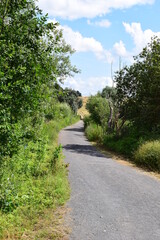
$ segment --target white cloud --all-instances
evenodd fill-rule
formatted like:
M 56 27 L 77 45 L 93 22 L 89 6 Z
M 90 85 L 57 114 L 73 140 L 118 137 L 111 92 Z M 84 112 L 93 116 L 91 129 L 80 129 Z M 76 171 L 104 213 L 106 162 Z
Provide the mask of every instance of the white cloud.
M 133 56 L 135 56 L 139 54 L 146 45 L 150 42 L 152 37 L 155 36 L 156 36 L 160 37 L 160 32 L 154 32 L 150 29 L 147 29 L 143 31 L 140 23 L 133 22 L 131 24 L 123 22 L 124 27 L 126 32 L 130 35 L 133 40 L 134 46 L 134 48 L 130 50 L 130 51 L 126 49 L 124 42 L 121 40 L 113 45 L 113 53 L 117 56 L 121 57 L 123 63 L 133 63 L 134 61 Z
M 115 51 L 115 52 L 118 56 L 125 57 L 128 55 L 127 51 L 125 47 L 125 45 L 120 39 L 120 42 L 115 43 L 113 47 Z
M 127 0 L 57 0 L 39 0 L 39 4 L 38 2 L 39 7 L 50 15 L 55 17 L 59 17 L 68 19 L 73 20 L 71 19 L 76 19 L 84 17 L 87 18 L 93 18 L 97 16 L 102 16 L 104 15 L 113 9 L 124 9 L 129 8 L 135 5 L 149 4 L 153 4 L 155 0 L 131 0 L 125 1 Z
M 83 81 L 80 77 L 79 79 L 71 78 L 66 79 L 66 81 L 64 83 L 64 87 L 68 87 L 73 89 L 78 90 L 82 93 L 83 96 L 93 95 L 97 93 L 97 92 L 102 90 L 102 89 L 108 85 L 108 86 L 112 86 L 112 81 L 111 77 L 107 77 L 102 76 L 98 77 L 90 77 L 86 79 L 83 79 Z
M 103 27 L 107 28 L 111 26 L 111 22 L 109 20 L 105 19 L 102 19 L 104 20 L 93 22 L 92 22 L 89 20 L 87 20 L 88 25 L 99 26 L 99 27 Z
M 113 60 L 112 55 L 109 51 L 105 50 L 100 42 L 96 40 L 92 37 L 83 37 L 81 33 L 77 31 L 76 32 L 71 29 L 71 28 L 67 26 L 63 26 L 62 28 L 63 30 L 63 34 L 66 41 L 69 44 L 78 52 L 91 52 L 95 54 L 98 59 L 105 60 L 108 62 L 110 62 Z
M 133 39 L 135 45 L 135 49 L 133 50 L 134 54 L 136 54 L 140 53 L 145 46 L 150 42 L 152 37 L 155 36 L 156 36 L 160 37 L 160 32 L 154 32 L 150 29 L 145 30 L 143 31 L 140 23 L 132 22 L 134 23 L 129 24 L 124 22 L 123 24 L 127 33 L 129 33 Z

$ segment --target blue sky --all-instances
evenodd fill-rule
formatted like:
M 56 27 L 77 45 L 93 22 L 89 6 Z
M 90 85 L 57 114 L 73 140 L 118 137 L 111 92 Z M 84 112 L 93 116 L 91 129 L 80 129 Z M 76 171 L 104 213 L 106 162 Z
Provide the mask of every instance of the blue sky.
M 72 64 L 77 66 L 81 71 L 81 73 L 65 80 L 64 86 L 78 90 L 85 96 L 97 93 L 97 91 L 101 91 L 106 86 L 112 86 L 111 71 L 111 65 L 112 67 L 112 72 L 119 70 L 119 65 L 123 66 L 131 64 L 133 61 L 133 56 L 137 55 L 146 45 L 154 35 L 160 36 L 160 0 L 39 0 L 38 4 L 44 13 L 49 13 L 49 19 L 53 21 L 58 21 L 62 27 L 65 40 L 77 51 L 71 58 Z

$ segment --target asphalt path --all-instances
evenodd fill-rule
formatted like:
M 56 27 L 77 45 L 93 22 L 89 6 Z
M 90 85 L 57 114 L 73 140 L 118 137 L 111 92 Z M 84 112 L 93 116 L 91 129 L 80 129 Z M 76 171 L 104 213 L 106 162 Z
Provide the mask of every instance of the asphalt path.
M 69 208 L 71 208 L 71 213 L 72 223 L 71 221 L 72 232 L 70 236 L 70 240 L 160 240 L 160 181 L 155 179 L 132 167 L 123 165 L 112 159 L 103 155 L 99 152 L 89 143 L 84 135 L 83 126 L 83 122 L 81 121 L 73 125 L 64 129 L 60 132 L 59 141 L 62 145 L 66 163 L 69 163 L 69 179 L 72 191 L 70 200 L 68 204 Z

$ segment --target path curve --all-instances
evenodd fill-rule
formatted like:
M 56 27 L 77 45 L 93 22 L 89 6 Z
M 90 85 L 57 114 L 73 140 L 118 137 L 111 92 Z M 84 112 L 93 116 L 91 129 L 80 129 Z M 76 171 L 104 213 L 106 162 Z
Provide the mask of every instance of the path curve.
M 84 135 L 83 128 L 83 122 L 81 121 L 71 126 L 66 128 L 60 132 L 59 141 L 62 145 L 66 163 L 69 163 L 69 179 L 72 191 L 70 200 L 68 205 L 71 209 L 72 227 L 72 233 L 69 240 L 160 240 L 160 181 L 148 176 L 137 170 L 131 167 L 122 165 L 109 157 L 105 156 L 96 150 L 87 140 Z

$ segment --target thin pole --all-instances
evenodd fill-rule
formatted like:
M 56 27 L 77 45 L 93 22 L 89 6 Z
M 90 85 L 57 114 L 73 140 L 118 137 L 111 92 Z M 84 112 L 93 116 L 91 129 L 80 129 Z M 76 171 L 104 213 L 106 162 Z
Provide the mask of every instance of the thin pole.
M 114 88 L 113 73 L 113 62 L 111 62 L 111 74 L 112 84 L 112 88 Z

